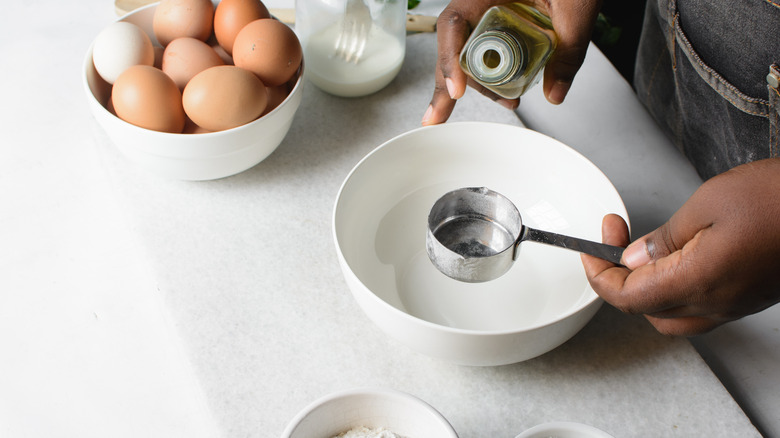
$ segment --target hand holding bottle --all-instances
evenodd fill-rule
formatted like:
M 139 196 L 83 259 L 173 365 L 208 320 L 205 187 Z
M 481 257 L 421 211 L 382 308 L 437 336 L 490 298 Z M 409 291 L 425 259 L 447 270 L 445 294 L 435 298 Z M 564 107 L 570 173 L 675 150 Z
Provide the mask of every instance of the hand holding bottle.
M 513 109 L 519 104 L 519 99 L 504 99 L 467 77 L 459 65 L 459 55 L 469 36 L 487 9 L 493 6 L 512 2 L 504 0 L 452 0 L 440 15 L 437 23 L 438 43 L 438 53 L 435 88 L 432 100 L 423 118 L 422 125 L 429 125 L 441 123 L 448 119 L 458 98 L 463 96 L 467 84 L 506 107 Z M 532 2 L 533 6 L 549 16 L 558 37 L 558 45 L 545 69 L 543 86 L 544 94 L 551 103 L 558 104 L 562 102 L 576 73 L 582 64 L 586 53 L 595 21 L 601 6 L 601 0 L 537 0 Z

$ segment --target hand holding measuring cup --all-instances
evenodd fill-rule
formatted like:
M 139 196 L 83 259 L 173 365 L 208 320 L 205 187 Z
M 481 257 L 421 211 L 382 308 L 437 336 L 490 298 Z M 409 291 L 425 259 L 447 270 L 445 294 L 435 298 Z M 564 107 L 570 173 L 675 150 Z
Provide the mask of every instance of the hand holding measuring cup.
M 510 200 L 498 193 L 484 187 L 471 187 L 454 190 L 441 197 L 433 206 L 429 215 L 426 245 L 428 256 L 439 271 L 456 280 L 467 282 L 483 282 L 495 279 L 507 272 L 517 257 L 519 244 L 527 240 L 568 249 L 595 256 L 619 265 L 624 248 L 535 229 L 523 225 L 520 213 Z

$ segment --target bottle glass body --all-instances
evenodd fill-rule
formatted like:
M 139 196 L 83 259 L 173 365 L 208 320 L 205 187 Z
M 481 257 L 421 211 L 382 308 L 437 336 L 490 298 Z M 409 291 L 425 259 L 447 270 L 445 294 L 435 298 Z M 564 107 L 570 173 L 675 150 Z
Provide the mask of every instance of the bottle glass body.
M 365 46 L 358 60 L 347 60 L 337 55 L 336 50 L 337 41 L 344 31 L 345 12 L 354 0 L 296 0 L 296 20 L 295 29 L 303 47 L 306 77 L 319 88 L 334 95 L 349 97 L 361 96 L 373 93 L 385 87 L 399 73 L 405 54 L 406 22 L 407 0 L 361 0 L 370 12 L 371 18 Z
M 550 18 L 533 7 L 523 3 L 512 3 L 504 5 L 495 6 L 488 9 L 470 36 L 460 55 L 460 64 L 465 73 L 482 85 L 501 97 L 513 99 L 522 95 L 541 78 L 544 67 L 555 49 L 557 40 Z

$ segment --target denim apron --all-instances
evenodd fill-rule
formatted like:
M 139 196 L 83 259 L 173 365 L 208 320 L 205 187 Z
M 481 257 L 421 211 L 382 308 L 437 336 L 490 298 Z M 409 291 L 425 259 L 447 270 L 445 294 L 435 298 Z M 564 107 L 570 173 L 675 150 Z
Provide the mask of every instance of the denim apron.
M 780 95 L 778 84 L 780 80 L 780 0 L 648 0 L 634 78 L 637 95 L 660 125 L 694 165 L 702 178 L 706 179 L 746 162 L 780 156 Z

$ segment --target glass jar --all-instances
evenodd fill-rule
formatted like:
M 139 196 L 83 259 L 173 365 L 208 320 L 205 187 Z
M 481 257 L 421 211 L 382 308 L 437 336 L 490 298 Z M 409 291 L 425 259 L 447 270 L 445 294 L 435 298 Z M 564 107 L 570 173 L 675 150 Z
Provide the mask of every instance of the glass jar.
M 465 73 L 482 85 L 501 97 L 513 99 L 522 95 L 541 78 L 544 67 L 552 54 L 557 44 L 557 38 L 549 17 L 531 6 L 523 3 L 509 3 L 488 9 L 470 36 L 460 55 L 460 64 Z
M 407 0 L 296 0 L 296 18 L 295 29 L 302 44 L 307 78 L 318 87 L 331 94 L 347 97 L 364 96 L 380 90 L 392 81 L 400 70 L 405 54 Z M 352 32 L 361 25 L 352 25 L 350 20 L 361 20 L 361 16 L 366 29 L 364 47 L 358 55 L 351 56 L 338 53 L 337 46 L 340 37 L 347 40 L 345 53 L 354 42 L 358 48 L 362 41 L 358 32 Z M 358 37 L 354 40 L 350 39 L 351 34 Z

